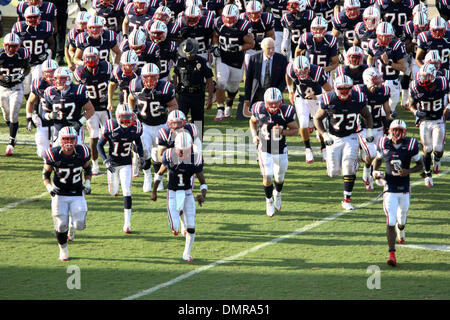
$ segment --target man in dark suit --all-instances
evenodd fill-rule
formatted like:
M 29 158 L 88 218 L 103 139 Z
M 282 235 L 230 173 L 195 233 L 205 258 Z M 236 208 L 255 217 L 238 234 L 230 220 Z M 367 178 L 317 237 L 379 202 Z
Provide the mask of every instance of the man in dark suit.
M 275 41 L 271 38 L 266 38 L 261 42 L 262 52 L 252 55 L 250 58 L 246 74 L 245 85 L 244 110 L 248 110 L 253 103 L 264 100 L 264 94 L 266 90 L 271 87 L 276 87 L 282 92 L 286 89 L 285 75 L 288 62 L 285 56 L 275 52 Z

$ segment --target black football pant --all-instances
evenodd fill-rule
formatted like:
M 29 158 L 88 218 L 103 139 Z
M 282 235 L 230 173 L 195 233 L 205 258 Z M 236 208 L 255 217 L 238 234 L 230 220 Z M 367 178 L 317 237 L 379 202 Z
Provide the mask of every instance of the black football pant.
M 189 110 L 191 113 L 192 122 L 196 124 L 198 129 L 201 130 L 201 138 L 203 141 L 204 123 L 204 116 L 205 94 L 203 93 L 199 94 L 195 94 L 179 93 L 178 103 L 179 109 L 186 115 L 187 119 L 188 117 Z M 201 129 L 199 125 L 198 126 L 198 121 L 201 121 Z

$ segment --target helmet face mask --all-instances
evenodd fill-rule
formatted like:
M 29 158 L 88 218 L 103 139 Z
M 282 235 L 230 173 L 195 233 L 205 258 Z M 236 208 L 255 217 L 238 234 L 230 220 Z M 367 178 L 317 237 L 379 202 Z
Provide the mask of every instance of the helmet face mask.
M 351 99 L 352 94 L 353 82 L 351 78 L 347 76 L 340 76 L 336 78 L 334 85 L 334 89 L 338 98 L 341 100 L 346 101 L 350 99 Z
M 361 14 L 360 9 L 360 7 L 350 7 L 345 9 L 345 13 L 348 18 L 353 20 L 357 19 L 360 15 Z
M 367 88 L 372 92 L 374 92 L 382 86 L 383 82 L 383 77 L 379 71 L 375 68 L 374 67 L 370 67 L 363 72 L 363 81 Z
M 27 25 L 28 25 L 32 27 L 36 27 L 40 24 L 41 20 L 41 16 L 39 15 L 29 15 L 26 17 L 26 21 Z
M 167 124 L 172 131 L 175 131 L 180 129 L 184 127 L 186 123 L 186 118 L 183 112 L 179 110 L 172 110 L 168 116 Z
M 405 138 L 407 134 L 407 130 L 406 123 L 402 120 L 394 120 L 391 124 L 389 128 L 389 137 L 394 143 L 395 144 L 401 143 L 404 138 Z
M 222 21 L 225 26 L 229 28 L 231 28 L 235 26 L 238 21 L 239 15 L 239 11 L 238 7 L 234 4 L 228 4 L 224 7 L 222 15 Z
M 416 14 L 413 19 L 413 23 L 414 29 L 420 33 L 421 32 L 428 30 L 429 26 L 429 23 L 427 15 L 421 12 L 417 14 Z
M 116 118 L 119 124 L 122 128 L 126 128 L 134 126 L 136 123 L 136 117 L 135 113 L 131 110 L 129 106 L 125 104 L 122 104 L 117 107 L 116 112 Z
M 246 8 L 246 14 L 249 20 L 254 23 L 259 22 L 261 18 L 262 12 L 262 7 L 260 2 L 253 0 L 254 1 L 249 1 Z
M 434 65 L 437 71 L 439 70 L 442 64 L 442 63 L 439 52 L 438 50 L 430 50 L 426 55 L 424 59 L 424 63 L 426 63 Z
M 102 6 L 105 7 L 109 7 L 113 5 L 114 4 L 114 0 L 101 0 L 99 1 Z
M 75 147 L 77 144 L 77 132 L 71 127 L 63 127 L 59 132 L 58 136 L 59 144 L 62 150 L 67 153 L 71 153 L 74 151 Z
M 163 42 L 166 40 L 168 29 L 167 31 L 167 27 L 163 22 L 159 21 L 155 21 L 151 26 L 149 32 L 151 41 L 154 42 L 158 43 Z
M 151 90 L 155 88 L 157 83 L 159 79 L 159 75 L 155 75 L 147 74 L 146 75 L 142 75 L 142 80 L 145 88 Z
M 437 72 L 435 66 L 431 64 L 424 64 L 419 70 L 417 74 L 417 78 L 419 85 L 424 87 L 428 90 L 431 90 L 434 86 L 434 84 L 436 77 Z
M 64 91 L 68 89 L 72 83 L 72 73 L 70 69 L 66 67 L 59 67 L 59 68 L 55 70 L 54 77 L 54 85 L 58 91 Z
M 53 85 L 54 81 L 54 74 L 57 68 L 58 68 L 58 64 L 53 60 L 47 60 L 42 64 L 42 68 L 41 70 L 43 79 L 48 83 L 51 85 Z
M 166 33 L 159 31 L 151 31 L 150 33 L 150 37 L 153 42 L 157 42 L 157 43 L 165 41 L 166 37 Z
M 378 35 L 377 33 L 377 41 L 379 45 L 383 47 L 387 47 L 390 43 L 392 41 L 393 37 L 392 35 Z
M 311 26 L 311 33 L 312 33 L 314 38 L 317 39 L 321 39 L 325 37 L 327 30 L 327 28 L 326 27 L 318 26 Z
M 278 113 L 283 103 L 282 98 L 283 100 L 282 95 L 279 89 L 274 87 L 270 88 L 269 88 L 265 91 L 264 98 L 264 105 L 266 109 L 269 113 L 274 114 Z
M 83 61 L 86 66 L 91 68 L 95 68 L 98 66 L 100 58 L 99 54 L 97 49 L 93 47 L 89 47 L 87 48 L 86 48 L 84 53 L 83 54 Z
M 367 30 L 371 31 L 375 30 L 377 25 L 379 21 L 380 20 L 373 17 L 366 17 L 368 18 L 363 18 L 364 25 Z
M 436 39 L 440 39 L 444 38 L 446 32 L 447 26 L 447 25 L 446 21 L 442 18 L 438 16 L 431 19 L 429 29 L 431 36 Z
M 364 53 L 361 48 L 357 46 L 353 46 L 347 51 L 346 60 L 346 64 L 348 64 L 351 69 L 355 69 L 362 65 L 363 61 Z
M 146 13 L 148 8 L 148 2 L 146 1 L 138 0 L 134 0 L 133 2 L 134 8 L 135 6 L 134 10 L 136 14 L 141 15 Z
M 433 38 L 438 39 L 442 39 L 444 37 L 446 29 L 444 28 L 430 28 L 430 32 Z

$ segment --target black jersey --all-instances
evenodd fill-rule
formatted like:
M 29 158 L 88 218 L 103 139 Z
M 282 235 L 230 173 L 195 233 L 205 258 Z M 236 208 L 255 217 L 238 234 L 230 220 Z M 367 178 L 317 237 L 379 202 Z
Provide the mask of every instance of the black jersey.
M 336 73 L 337 77 L 346 75 L 346 76 L 350 77 L 353 81 L 353 85 L 356 85 L 363 84 L 363 79 L 362 75 L 364 71 L 368 68 L 368 65 L 364 64 L 363 64 L 356 69 L 351 69 L 350 66 L 346 65 L 342 65 L 340 66 L 336 69 Z
M 99 52 L 100 60 L 104 60 L 109 61 L 109 54 L 111 49 L 117 45 L 117 36 L 115 32 L 111 30 L 103 30 L 103 32 L 99 39 L 95 39 L 91 38 L 87 32 L 80 33 L 76 39 L 76 47 L 82 51 L 88 47 L 95 47 Z
M 156 43 L 147 41 L 145 45 L 145 49 L 139 54 L 136 53 L 138 57 L 138 68 L 142 68 L 146 63 L 149 63 L 158 64 L 160 60 L 160 48 L 158 44 Z M 124 39 L 120 45 L 119 49 L 122 53 L 130 49 L 129 43 L 128 39 Z
M 403 32 L 403 28 L 407 21 L 412 18 L 412 11 L 414 7 L 414 0 L 402 0 L 397 3 L 391 0 L 377 0 L 377 2 L 383 21 L 388 22 L 394 27 L 395 33 L 397 37 L 401 36 Z
M 260 45 L 262 41 L 266 36 L 267 32 L 268 32 L 274 29 L 274 21 L 272 13 L 262 12 L 261 17 L 259 21 L 254 23 L 249 20 L 246 13 L 242 13 L 239 18 L 249 21 L 251 25 L 252 31 L 254 37 L 255 43 L 253 50 L 257 51 L 262 50 Z
M 43 1 L 41 6 L 37 8 L 40 10 L 41 14 L 41 20 L 47 21 L 51 23 L 52 22 L 56 19 L 57 11 L 57 9 L 53 2 L 49 2 Z M 21 21 L 25 21 L 25 19 L 24 15 L 25 11 L 29 6 L 28 2 L 25 0 L 24 1 L 20 1 L 17 6 L 17 14 L 20 22 Z
M 367 54 L 370 40 L 376 39 L 376 30 L 367 30 L 363 22 L 360 22 L 356 25 L 355 30 L 355 38 L 360 41 L 359 47 L 361 47 L 367 56 Z
M 127 4 L 124 10 L 125 15 L 126 19 L 127 17 L 129 30 L 128 29 L 129 34 L 135 30 L 135 29 L 139 29 L 144 30 L 144 24 L 149 20 L 151 20 L 153 15 L 156 10 L 155 8 L 149 8 L 147 12 L 148 13 L 140 14 L 138 15 L 135 10 L 135 5 L 131 2 Z
M 298 45 L 300 38 L 302 34 L 310 31 L 310 26 L 312 21 L 317 15 L 311 10 L 306 10 L 300 13 L 302 15 L 298 18 L 289 12 L 285 13 L 282 18 L 281 24 L 285 29 L 289 30 L 291 37 L 291 50 L 292 56 L 294 56 L 295 50 Z
M 283 31 L 283 27 L 281 23 L 281 20 L 284 14 L 289 12 L 286 9 L 287 4 L 287 0 L 264 0 L 264 6 L 270 9 L 270 11 L 273 15 L 274 19 L 274 30 L 277 32 L 281 32 Z
M 199 46 L 198 50 L 198 54 L 206 54 L 210 46 L 211 41 L 213 32 L 214 21 L 211 15 L 206 16 L 202 16 L 199 22 L 196 26 L 192 27 L 187 25 L 184 15 L 179 21 L 180 29 L 180 35 L 182 39 L 192 38 L 197 40 Z
M 299 50 L 306 50 L 305 55 L 309 60 L 311 64 L 315 64 L 324 68 L 331 64 L 332 57 L 337 56 L 339 52 L 338 47 L 338 43 L 337 38 L 330 34 L 326 34 L 322 41 L 319 43 L 317 43 L 312 34 L 308 32 L 303 34 L 300 39 L 298 46 Z
M 420 33 L 418 37 L 418 47 L 425 51 L 426 53 L 432 50 L 438 50 L 439 52 L 442 64 L 441 65 L 441 69 L 449 69 L 450 64 L 449 60 L 450 52 L 450 30 L 447 30 L 443 38 L 441 39 L 436 39 L 432 37 L 430 31 L 425 31 Z
M 158 130 L 157 140 L 157 144 L 164 147 L 169 148 L 173 148 L 175 144 L 175 138 L 176 134 L 172 134 L 172 131 L 168 125 L 167 124 Z M 198 136 L 198 130 L 195 124 L 190 123 L 186 123 L 188 124 L 185 124 L 184 128 L 179 130 L 183 130 L 183 129 L 191 135 L 193 142 Z
M 331 21 L 334 29 L 335 29 L 343 34 L 344 46 L 345 50 L 353 46 L 353 42 L 355 38 L 355 29 L 357 24 L 362 21 L 362 14 L 356 19 L 351 19 L 347 17 L 344 10 L 334 15 Z
M 375 61 L 375 65 L 383 76 L 383 80 L 398 80 L 400 72 L 388 65 L 384 64 L 381 58 L 382 54 L 386 52 L 387 56 L 395 63 L 404 58 L 406 54 L 406 49 L 404 43 L 398 40 L 392 40 L 387 47 L 382 47 L 378 44 L 376 39 L 369 42 L 368 55 L 373 57 Z
M 42 78 L 36 78 L 32 80 L 31 92 L 40 98 L 40 102 L 36 107 L 35 105 L 35 110 L 38 116 L 41 120 L 41 123 L 43 127 L 48 127 L 53 125 L 53 121 L 46 120 L 42 115 L 43 115 L 43 108 L 45 104 L 45 99 L 44 94 L 46 89 L 51 86 L 47 81 Z
M 11 88 L 24 81 L 20 79 L 20 75 L 24 74 L 24 70 L 30 65 L 30 56 L 29 51 L 25 48 L 19 48 L 16 54 L 10 57 L 5 53 L 4 49 L 0 49 L 0 74 L 4 75 L 8 75 L 8 81 L 0 80 L 0 86 L 8 88 Z
M 160 74 L 160 78 L 168 77 L 170 72 L 172 65 L 177 62 L 178 44 L 174 41 L 166 40 L 158 43 L 160 50 L 160 57 L 159 64 Z

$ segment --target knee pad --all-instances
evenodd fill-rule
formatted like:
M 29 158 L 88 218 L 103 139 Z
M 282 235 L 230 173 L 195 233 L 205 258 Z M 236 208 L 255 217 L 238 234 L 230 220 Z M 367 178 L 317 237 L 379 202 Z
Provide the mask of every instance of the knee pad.
M 155 148 L 155 147 L 151 149 L 151 158 L 154 162 L 158 162 L 158 148 Z
M 187 232 L 191 234 L 194 234 L 195 232 L 195 228 L 187 228 Z
M 86 228 L 86 224 L 82 221 L 74 221 L 73 224 L 75 229 L 78 230 L 84 230 Z
M 150 169 L 151 165 L 151 159 L 146 159 L 143 167 L 142 168 L 143 170 L 147 170 Z
M 67 224 L 63 223 L 56 225 L 56 232 L 63 233 L 68 231 L 69 227 Z
M 437 150 L 433 151 L 434 157 L 439 158 L 439 159 L 442 158 L 444 152 L 442 151 L 435 151 Z

